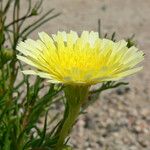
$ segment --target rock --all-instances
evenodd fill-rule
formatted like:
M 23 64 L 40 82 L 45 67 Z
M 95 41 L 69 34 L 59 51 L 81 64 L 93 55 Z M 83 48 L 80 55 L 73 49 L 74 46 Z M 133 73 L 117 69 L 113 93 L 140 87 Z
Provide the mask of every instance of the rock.
M 150 109 L 148 108 L 143 108 L 140 112 L 140 113 L 143 117 L 144 118 L 148 118 L 146 117 L 150 116 Z
M 86 150 L 93 150 L 91 148 L 87 148 Z
M 132 146 L 128 149 L 131 150 L 137 150 L 137 147 L 136 146 Z
M 90 129 L 94 129 L 95 127 L 95 123 L 90 116 L 86 116 L 84 120 L 85 122 L 85 123 L 84 127 Z
M 143 139 L 142 139 L 138 141 L 141 146 L 145 148 L 146 147 L 148 147 L 149 143 L 149 142 Z
M 122 95 L 129 92 L 130 90 L 130 88 L 128 87 L 119 87 L 116 91 L 116 92 L 118 95 Z
M 103 147 L 103 142 L 100 140 L 96 141 L 96 143 L 100 146 L 98 147 Z

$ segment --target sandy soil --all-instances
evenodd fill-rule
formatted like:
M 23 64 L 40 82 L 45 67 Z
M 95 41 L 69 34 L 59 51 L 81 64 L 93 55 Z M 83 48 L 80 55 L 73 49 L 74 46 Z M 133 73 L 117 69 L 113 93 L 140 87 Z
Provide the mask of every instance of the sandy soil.
M 45 0 L 44 10 L 47 10 L 51 8 L 56 8 L 55 12 L 62 12 L 62 15 L 56 18 L 40 28 L 31 36 L 37 38 L 37 31 L 45 31 L 53 34 L 59 30 L 74 30 L 80 32 L 84 30 L 92 30 L 97 31 L 97 21 L 99 17 L 102 21 L 102 30 L 103 34 L 107 32 L 111 34 L 112 32 L 116 31 L 117 35 L 117 39 L 128 37 L 134 34 L 138 44 L 138 47 L 145 52 L 145 60 L 143 63 L 144 69 L 139 73 L 127 79 L 130 83 L 129 91 L 124 88 L 113 90 L 108 93 L 103 93 L 97 102 L 87 110 L 88 115 L 84 117 L 80 118 L 75 128 L 70 143 L 75 146 L 75 150 L 145 150 L 150 150 L 150 77 L 150 58 L 150 28 L 150 0 Z

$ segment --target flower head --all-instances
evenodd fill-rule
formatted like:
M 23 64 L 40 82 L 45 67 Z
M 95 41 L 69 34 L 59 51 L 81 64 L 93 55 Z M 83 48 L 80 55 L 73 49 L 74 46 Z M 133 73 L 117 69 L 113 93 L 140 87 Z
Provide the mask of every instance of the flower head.
M 28 70 L 22 71 L 26 74 L 33 74 L 48 79 L 48 81 L 53 83 L 76 84 L 84 84 L 89 85 L 105 81 L 118 80 L 124 77 L 134 73 L 142 69 L 142 67 L 134 67 L 144 59 L 143 52 L 138 50 L 137 48 L 133 46 L 129 48 L 127 46 L 127 42 L 123 40 L 116 42 L 106 39 L 100 39 L 97 32 L 93 32 L 83 31 L 80 37 L 75 31 L 70 31 L 70 33 L 63 32 L 59 32 L 55 34 L 50 37 L 50 36 L 43 32 L 39 33 L 40 40 L 35 41 L 28 38 L 25 42 L 21 42 L 16 49 L 21 52 L 25 56 L 18 55 L 17 58 L 34 67 L 38 70 Z

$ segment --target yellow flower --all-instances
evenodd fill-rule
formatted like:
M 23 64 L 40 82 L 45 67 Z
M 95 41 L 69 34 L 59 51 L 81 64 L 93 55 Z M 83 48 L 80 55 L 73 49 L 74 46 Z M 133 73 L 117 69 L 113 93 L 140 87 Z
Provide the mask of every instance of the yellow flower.
M 22 71 L 26 74 L 32 74 L 40 76 L 40 77 L 48 79 L 48 81 L 53 83 L 76 84 L 89 85 L 105 81 L 111 81 L 118 80 L 124 77 L 134 73 L 142 69 L 142 67 L 134 67 L 144 59 L 143 52 L 138 50 L 137 48 L 133 46 L 127 49 L 127 42 L 123 40 L 116 42 L 106 39 L 100 39 L 97 32 L 93 32 L 83 31 L 80 37 L 75 31 L 70 31 L 70 33 L 63 32 L 59 32 L 55 34 L 50 37 L 50 36 L 43 32 L 39 33 L 40 40 L 35 41 L 28 38 L 25 42 L 21 42 L 16 49 L 21 52 L 25 56 L 18 55 L 17 58 L 22 61 L 38 69 L 36 70 L 28 70 Z

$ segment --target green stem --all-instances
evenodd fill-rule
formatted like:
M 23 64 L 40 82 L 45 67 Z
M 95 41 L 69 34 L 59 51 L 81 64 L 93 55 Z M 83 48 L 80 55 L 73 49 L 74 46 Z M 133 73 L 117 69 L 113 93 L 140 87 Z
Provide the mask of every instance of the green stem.
M 61 150 L 59 149 L 63 148 L 63 146 L 65 139 L 68 135 L 70 131 L 71 130 L 74 123 L 75 122 L 78 115 L 80 111 L 80 104 L 76 105 L 72 107 L 69 107 L 69 112 L 67 117 L 62 127 L 62 129 L 60 133 L 56 148 L 55 150 Z
M 58 133 L 57 131 L 59 138 L 58 136 L 58 141 L 57 141 L 55 150 L 62 150 L 65 139 L 69 134 L 78 116 L 80 112 L 80 109 L 82 105 L 85 101 L 87 97 L 88 91 L 88 86 L 79 86 L 81 85 L 75 86 L 71 86 L 71 85 L 64 88 L 65 96 L 67 101 L 66 108 L 64 108 L 68 111 L 65 111 L 64 115 L 63 124 L 58 129 Z

